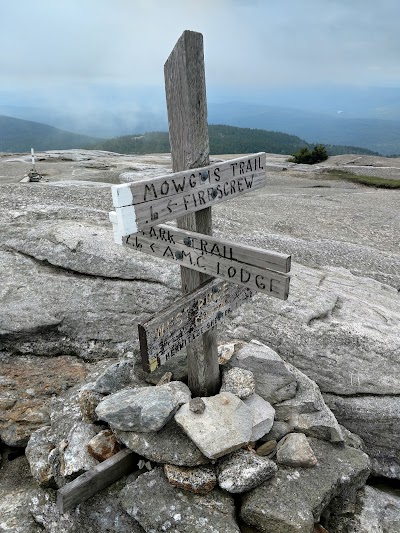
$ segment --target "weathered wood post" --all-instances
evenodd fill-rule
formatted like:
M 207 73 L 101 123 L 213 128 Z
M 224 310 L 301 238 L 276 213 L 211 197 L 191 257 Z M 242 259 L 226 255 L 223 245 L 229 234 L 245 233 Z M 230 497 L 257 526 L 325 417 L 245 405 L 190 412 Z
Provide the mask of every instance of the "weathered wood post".
M 164 66 L 165 83 L 173 172 L 206 166 L 209 164 L 209 147 L 203 43 L 203 34 L 186 30 L 179 39 Z M 189 386 L 194 396 L 209 396 L 218 393 L 220 382 L 216 328 L 214 327 L 187 347 Z M 211 208 L 207 208 L 177 219 L 178 227 L 212 236 L 212 223 Z M 182 290 L 184 294 L 191 292 L 211 277 L 181 266 Z

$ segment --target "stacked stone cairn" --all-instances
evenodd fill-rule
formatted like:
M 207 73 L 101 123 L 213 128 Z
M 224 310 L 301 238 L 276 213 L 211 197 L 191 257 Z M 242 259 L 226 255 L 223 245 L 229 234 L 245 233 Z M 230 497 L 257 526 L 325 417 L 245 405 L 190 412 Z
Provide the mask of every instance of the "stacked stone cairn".
M 131 360 L 124 360 L 111 366 L 93 381 L 69 394 L 54 412 L 51 424 L 33 433 L 26 450 L 32 474 L 42 489 L 31 510 L 37 522 L 48 531 L 75 531 L 84 526 L 84 520 L 95 523 L 94 515 L 114 524 L 108 531 L 127 532 L 211 532 L 228 533 L 241 532 L 292 533 L 370 531 L 352 528 L 348 525 L 360 508 L 360 498 L 367 498 L 365 483 L 369 475 L 369 458 L 362 450 L 362 441 L 340 425 L 324 402 L 318 385 L 265 345 L 253 341 L 221 359 L 222 385 L 219 393 L 213 397 L 193 398 L 187 385 L 169 373 L 155 386 L 140 380 Z M 57 515 L 54 490 L 116 453 L 125 446 L 138 454 L 138 470 L 63 516 Z

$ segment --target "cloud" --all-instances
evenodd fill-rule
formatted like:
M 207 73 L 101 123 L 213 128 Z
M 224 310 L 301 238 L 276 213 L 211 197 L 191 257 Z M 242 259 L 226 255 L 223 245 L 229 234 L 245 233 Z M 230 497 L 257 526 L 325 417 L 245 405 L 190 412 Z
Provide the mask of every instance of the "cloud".
M 163 86 L 163 64 L 183 30 L 187 28 L 204 34 L 207 82 L 209 86 L 272 87 L 322 84 L 387 85 L 400 86 L 400 72 L 398 60 L 400 49 L 400 33 L 398 29 L 400 6 L 397 0 L 298 0 L 263 1 L 227 0 L 167 0 L 34 0 L 15 0 L 3 3 L 0 24 L 0 80 L 3 87 L 47 87 L 74 84 L 114 84 L 118 86 Z

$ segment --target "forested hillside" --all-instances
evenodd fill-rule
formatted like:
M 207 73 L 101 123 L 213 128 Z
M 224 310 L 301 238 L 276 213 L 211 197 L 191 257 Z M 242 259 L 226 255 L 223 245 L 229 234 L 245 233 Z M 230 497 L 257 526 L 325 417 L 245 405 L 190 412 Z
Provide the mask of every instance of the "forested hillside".
M 215 154 L 223 154 L 248 153 L 262 151 L 273 153 L 291 155 L 304 146 L 311 149 L 315 146 L 293 135 L 257 129 L 244 128 L 222 125 L 209 125 L 210 153 Z M 110 151 L 129 154 L 166 153 L 170 151 L 168 132 L 151 132 L 140 135 L 131 135 L 118 137 L 96 143 L 94 148 Z M 327 145 L 327 150 L 330 155 L 353 153 L 376 155 L 376 153 L 363 148 L 348 146 Z
M 91 137 L 61 130 L 57 128 L 40 123 L 18 119 L 16 118 L 0 115 L 0 152 L 28 152 L 33 147 L 37 150 L 65 149 L 80 148 L 91 145 L 99 140 Z

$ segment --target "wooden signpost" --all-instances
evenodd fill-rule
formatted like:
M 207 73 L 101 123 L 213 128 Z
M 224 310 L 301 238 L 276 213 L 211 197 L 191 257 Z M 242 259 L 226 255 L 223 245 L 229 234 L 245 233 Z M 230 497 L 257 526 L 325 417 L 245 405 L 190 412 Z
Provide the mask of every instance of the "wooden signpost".
M 143 368 L 148 371 L 154 370 L 183 348 L 187 349 L 189 386 L 193 396 L 208 396 L 218 393 L 220 386 L 216 326 L 221 320 L 258 291 L 283 299 L 288 298 L 289 284 L 290 256 L 247 246 L 212 237 L 211 206 L 257 189 L 265 185 L 265 153 L 258 153 L 209 166 L 209 151 L 202 34 L 185 31 L 179 39 L 165 65 L 165 79 L 172 161 L 174 174 L 112 187 L 114 211 L 110 213 L 116 243 L 180 264 L 183 296 L 170 306 L 139 326 L 139 336 Z M 58 490 L 57 504 L 61 514 L 75 506 L 133 469 L 137 458 L 129 450 L 124 450 Z M 177 228 L 159 224 L 177 217 Z
M 212 236 L 211 206 L 256 190 L 265 185 L 265 153 L 257 153 L 210 165 L 209 156 L 202 34 L 184 31 L 165 65 L 165 77 L 170 137 L 174 174 L 111 187 L 115 211 L 109 213 L 117 243 L 180 265 L 181 270 L 183 298 L 138 326 L 143 368 L 148 371 L 154 370 L 183 348 L 187 348 L 189 385 L 193 396 L 209 396 L 218 392 L 220 384 L 216 335 L 216 325 L 227 315 L 258 291 L 282 299 L 288 298 L 289 286 L 290 256 L 235 243 Z M 159 224 L 177 218 L 178 228 Z

